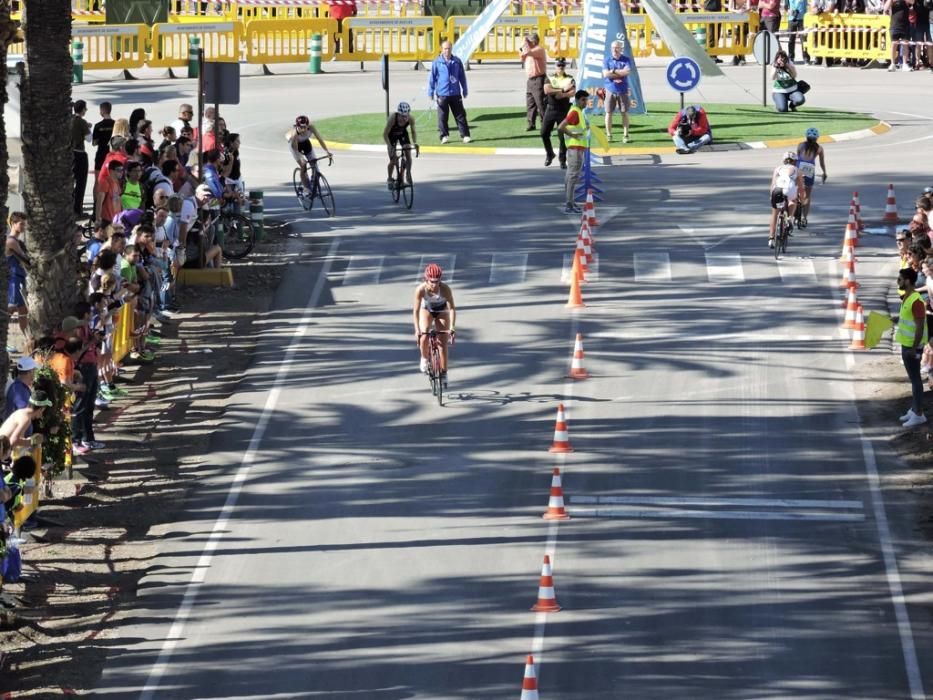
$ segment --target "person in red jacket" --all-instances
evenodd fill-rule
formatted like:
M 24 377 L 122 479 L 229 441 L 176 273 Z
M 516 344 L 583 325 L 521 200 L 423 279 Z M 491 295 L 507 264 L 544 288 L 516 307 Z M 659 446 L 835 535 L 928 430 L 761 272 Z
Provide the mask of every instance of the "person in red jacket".
M 341 38 L 344 26 L 343 20 L 347 18 L 356 16 L 358 11 L 357 7 L 356 0 L 328 0 L 328 13 L 329 17 L 336 20 L 338 24 L 338 31 L 335 37 L 335 55 L 341 52 Z M 346 49 L 349 54 L 353 52 L 352 34 L 348 32 L 348 42 L 349 46 Z
M 704 109 L 698 106 L 689 106 L 675 114 L 668 128 L 668 132 L 671 136 L 679 154 L 688 154 L 694 152 L 704 145 L 708 144 L 713 140 L 708 119 Z

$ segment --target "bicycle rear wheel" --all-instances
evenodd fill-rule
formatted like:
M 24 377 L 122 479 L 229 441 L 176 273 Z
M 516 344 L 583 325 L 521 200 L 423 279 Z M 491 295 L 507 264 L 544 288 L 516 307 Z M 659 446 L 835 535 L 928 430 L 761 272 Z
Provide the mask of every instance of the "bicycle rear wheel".
M 783 222 L 781 237 L 780 242 L 780 250 L 781 254 L 786 254 L 787 247 L 790 231 L 790 224 L 789 220 L 785 218 Z
M 405 204 L 407 209 L 411 209 L 413 204 L 414 196 L 414 188 L 413 183 L 409 176 L 408 182 L 404 186 L 402 192 L 404 199 Z
M 300 167 L 296 167 L 293 173 L 293 184 L 296 196 L 303 209 L 307 211 L 311 209 L 313 202 L 313 197 L 305 190 L 301 176 L 302 170 Z
M 335 214 L 335 201 L 330 186 L 324 175 L 319 173 L 317 177 L 316 195 L 320 200 L 325 211 L 328 217 L 333 217 Z
M 222 238 L 222 248 L 224 256 L 231 259 L 242 259 L 250 253 L 255 244 L 255 231 L 251 220 L 245 214 L 236 214 L 223 217 L 220 221 L 220 231 Z

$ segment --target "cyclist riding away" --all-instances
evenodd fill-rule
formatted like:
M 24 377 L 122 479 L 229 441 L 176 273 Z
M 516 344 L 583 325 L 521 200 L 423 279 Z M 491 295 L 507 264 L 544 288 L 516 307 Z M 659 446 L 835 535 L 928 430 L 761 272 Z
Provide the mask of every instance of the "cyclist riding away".
M 453 338 L 456 312 L 453 294 L 449 286 L 441 281 L 443 271 L 436 263 L 426 265 L 424 273 L 424 281 L 417 286 L 414 297 L 413 310 L 413 319 L 416 338 L 421 350 L 420 371 L 426 374 L 428 370 L 428 333 L 433 322 L 435 329 L 439 332 L 438 339 L 442 346 L 441 361 L 442 368 L 441 379 L 446 387 L 448 353 L 447 348 L 449 338 Z M 444 334 L 439 331 L 449 331 Z
M 792 228 L 792 223 L 796 209 L 799 193 L 803 191 L 803 184 L 801 172 L 796 166 L 797 160 L 797 154 L 789 151 L 784 153 L 783 162 L 773 172 L 770 188 L 772 210 L 770 219 L 769 236 L 769 248 L 774 248 L 774 239 L 779 209 L 786 200 L 789 216 L 789 223 Z
M 411 106 L 406 102 L 400 102 L 396 111 L 389 116 L 384 130 L 383 137 L 388 149 L 389 160 L 387 184 L 390 188 L 394 185 L 393 169 L 399 159 L 395 147 L 400 144 L 403 148 L 401 165 L 399 166 L 400 174 L 405 176 L 407 182 L 411 183 L 411 157 L 410 148 L 414 142 L 415 152 L 420 154 L 420 148 L 417 144 L 415 125 L 411 118 Z M 411 140 L 408 134 L 409 128 L 411 132 Z
M 330 158 L 332 155 L 320 134 L 307 116 L 301 115 L 295 118 L 294 127 L 287 132 L 286 138 L 293 157 L 302 169 L 301 176 L 302 182 L 307 191 L 311 191 L 312 187 L 308 175 L 309 165 L 316 169 L 316 163 L 312 165 L 308 161 L 315 159 L 311 139 L 313 135 Z
M 817 142 L 820 134 L 817 128 L 811 127 L 806 130 L 806 140 L 797 146 L 797 166 L 803 177 L 805 196 L 801 204 L 800 223 L 800 228 L 806 228 L 808 223 L 808 216 L 812 201 L 811 196 L 816 173 L 816 161 L 818 157 L 822 174 L 822 182 L 825 183 L 827 176 L 825 162 L 824 150 Z

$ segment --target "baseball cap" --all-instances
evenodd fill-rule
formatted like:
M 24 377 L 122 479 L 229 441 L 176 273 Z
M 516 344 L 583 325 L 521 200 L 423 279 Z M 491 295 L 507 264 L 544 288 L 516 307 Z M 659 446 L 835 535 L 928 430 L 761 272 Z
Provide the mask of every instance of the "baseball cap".
M 29 404 L 35 407 L 52 407 L 52 402 L 48 398 L 45 392 L 37 389 L 32 395 L 29 400 Z
M 565 58 L 561 57 L 555 60 L 557 61 L 555 62 L 557 66 L 565 66 L 567 65 L 567 61 Z
M 21 372 L 31 371 L 37 368 L 38 366 L 34 359 L 29 356 L 24 356 L 19 359 L 16 364 L 16 369 Z
M 80 320 L 73 316 L 68 316 L 63 319 L 61 326 L 63 332 L 68 332 L 72 331 L 76 328 L 86 325 L 86 321 Z

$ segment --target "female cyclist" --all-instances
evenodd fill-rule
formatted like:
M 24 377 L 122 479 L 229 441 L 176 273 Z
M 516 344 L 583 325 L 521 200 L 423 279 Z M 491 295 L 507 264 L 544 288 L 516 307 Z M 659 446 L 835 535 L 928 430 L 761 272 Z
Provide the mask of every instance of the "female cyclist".
M 784 154 L 782 163 L 773 172 L 770 188 L 772 210 L 770 219 L 769 236 L 769 248 L 774 248 L 774 240 L 779 208 L 785 200 L 787 201 L 789 218 L 792 223 L 797 206 L 798 194 L 803 191 L 803 185 L 801 171 L 796 167 L 797 159 L 797 154 L 789 151 Z
M 415 292 L 413 306 L 413 320 L 416 340 L 421 350 L 420 371 L 425 374 L 428 370 L 428 351 L 429 347 L 427 334 L 433 323 L 437 331 L 450 331 L 437 336 L 442 344 L 441 363 L 442 367 L 441 380 L 446 384 L 448 353 L 447 348 L 449 336 L 453 338 L 456 312 L 453 294 L 449 286 L 441 281 L 443 271 L 436 263 L 429 263 L 424 270 L 424 282 L 418 284 Z
M 399 159 L 395 146 L 399 145 L 403 147 L 401 164 L 402 175 L 406 177 L 408 182 L 411 183 L 411 156 L 410 149 L 415 147 L 416 153 L 420 151 L 416 138 L 415 124 L 411 117 L 411 108 L 408 102 L 400 102 L 396 111 L 390 115 L 384 129 L 383 138 L 387 146 L 389 159 L 387 184 L 391 189 L 395 182 L 393 175 L 394 166 Z M 409 129 L 412 134 L 409 140 Z
M 811 196 L 816 173 L 816 161 L 818 157 L 822 174 L 822 182 L 825 183 L 827 176 L 825 162 L 824 149 L 818 143 L 819 133 L 818 129 L 812 127 L 807 129 L 805 141 L 800 143 L 797 148 L 797 167 L 803 177 L 805 196 L 801 204 L 799 222 L 800 228 L 806 228 L 808 224 L 808 216 L 811 205 Z
M 309 163 L 309 159 L 314 161 L 314 153 L 311 141 L 313 135 L 329 157 L 332 155 L 325 142 L 316 128 L 305 115 L 299 115 L 295 120 L 293 127 L 286 134 L 286 139 L 291 153 L 297 164 L 302 168 L 301 177 L 304 187 L 310 192 L 312 188 L 308 173 L 309 166 L 317 169 L 316 163 Z

